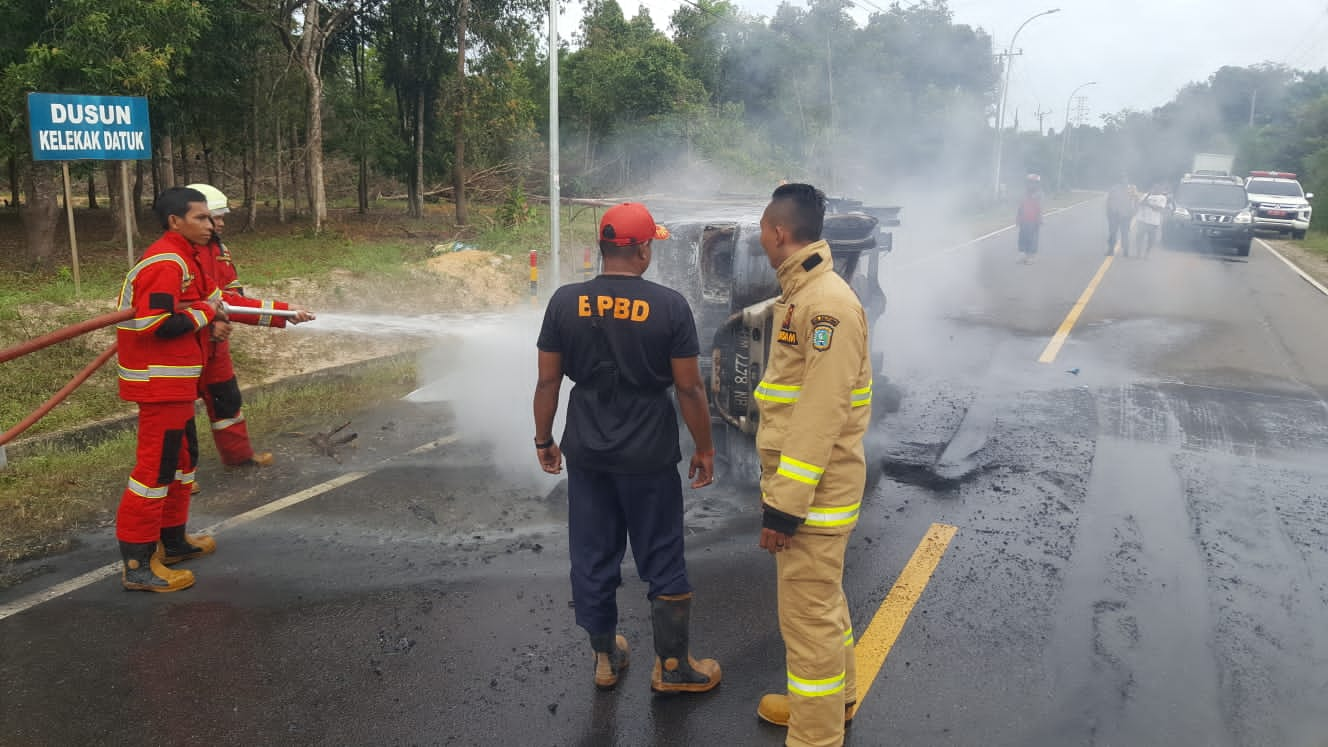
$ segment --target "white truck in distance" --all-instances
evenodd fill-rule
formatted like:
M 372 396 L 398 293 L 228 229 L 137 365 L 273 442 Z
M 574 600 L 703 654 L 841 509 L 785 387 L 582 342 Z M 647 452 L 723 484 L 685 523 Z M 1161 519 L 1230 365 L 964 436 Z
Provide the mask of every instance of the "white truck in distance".
M 1205 153 L 1199 153 L 1194 156 L 1191 173 L 1197 176 L 1228 176 L 1233 174 L 1232 169 L 1234 165 L 1234 156 L 1225 154 Z

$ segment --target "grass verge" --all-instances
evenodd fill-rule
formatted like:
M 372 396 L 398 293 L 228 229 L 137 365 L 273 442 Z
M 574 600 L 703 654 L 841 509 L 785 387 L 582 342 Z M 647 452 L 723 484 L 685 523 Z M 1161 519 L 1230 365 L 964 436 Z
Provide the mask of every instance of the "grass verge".
M 1305 239 L 1296 242 L 1297 245 L 1306 250 L 1317 254 L 1328 259 L 1328 232 L 1322 232 L 1314 231 L 1307 234 Z
M 119 431 L 91 445 L 53 445 L 37 447 L 0 472 L 0 564 L 56 552 L 68 546 L 71 532 L 112 523 L 123 485 L 134 460 L 135 440 L 133 432 Z M 244 404 L 252 439 L 257 443 L 272 443 L 277 436 L 331 415 L 345 417 L 345 402 L 356 402 L 365 409 L 402 396 L 415 388 L 416 373 L 413 356 L 393 358 L 360 367 L 354 376 L 315 377 L 306 382 L 271 387 Z M 197 424 L 200 437 L 202 473 L 219 468 L 206 417 L 200 414 Z

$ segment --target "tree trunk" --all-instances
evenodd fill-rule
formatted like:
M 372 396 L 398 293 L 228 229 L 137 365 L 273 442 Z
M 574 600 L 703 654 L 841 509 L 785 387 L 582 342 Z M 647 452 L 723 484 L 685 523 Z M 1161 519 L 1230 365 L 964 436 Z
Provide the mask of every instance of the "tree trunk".
M 18 160 L 16 156 L 10 155 L 8 162 L 8 169 L 10 185 L 11 197 L 9 205 L 17 209 L 20 205 L 20 180 L 18 164 Z
M 60 211 L 60 205 L 57 197 L 61 190 L 61 176 L 58 168 L 44 163 L 30 163 L 24 170 L 24 181 L 27 200 L 20 210 L 20 214 L 26 234 L 26 256 L 33 264 L 43 269 L 51 269 L 55 263 L 56 240 Z
M 357 194 L 358 212 L 365 215 L 369 209 L 368 194 L 368 137 L 366 131 L 361 129 L 358 145 L 358 175 Z M 357 32 L 355 43 L 352 50 L 357 98 L 357 103 L 363 108 L 367 99 L 367 90 L 364 47 L 362 39 Z
M 459 0 L 457 19 L 457 98 L 455 102 L 455 125 L 454 130 L 455 154 L 453 175 L 456 212 L 456 225 L 463 226 L 468 224 L 468 213 L 465 189 L 465 133 L 467 92 L 466 81 L 466 47 L 467 25 L 470 4 L 469 0 Z
M 154 184 L 155 194 L 159 194 L 169 188 L 176 186 L 174 149 L 173 151 L 173 139 L 171 135 L 167 134 L 160 139 L 160 182 Z
M 426 97 L 424 87 L 419 85 L 416 94 L 414 137 L 414 168 L 412 176 L 412 183 L 409 212 L 410 218 L 423 218 L 423 201 L 425 188 L 424 181 L 424 125 Z
M 289 160 L 291 196 L 290 204 L 292 217 L 298 217 L 300 213 L 300 158 L 298 132 L 298 128 L 294 122 L 290 126 L 289 149 Z
M 244 169 L 244 202 L 245 210 L 244 223 L 241 228 L 242 233 L 255 230 L 257 219 L 257 179 L 259 151 L 259 101 L 260 93 L 257 76 L 252 84 L 249 116 L 250 136 L 245 148 Z
M 135 170 L 133 186 L 132 203 L 133 214 L 135 218 L 135 225 L 142 212 L 142 200 L 144 184 L 144 166 L 142 161 L 135 161 Z
M 276 117 L 275 132 L 275 171 L 274 175 L 277 198 L 278 221 L 284 225 L 287 221 L 284 197 L 284 180 L 282 127 L 280 116 Z
M 129 230 L 137 237 L 138 232 L 132 211 L 126 213 L 124 196 L 122 192 L 119 161 L 105 161 L 104 171 L 107 182 L 107 191 L 109 196 L 114 229 L 109 239 L 113 241 L 123 241 L 126 231 L 126 221 L 129 221 Z
M 190 163 L 187 141 L 182 138 L 178 145 L 180 166 L 180 170 L 179 174 L 180 178 L 179 184 L 183 186 L 193 183 L 191 176 Z
M 89 173 L 87 184 L 88 209 L 92 210 L 100 209 L 97 202 L 97 195 L 95 178 L 96 174 L 95 170 Z
M 315 233 L 319 233 L 326 218 L 326 195 L 324 183 L 322 111 L 323 84 L 321 78 L 321 61 L 330 29 L 323 29 L 320 18 L 321 0 L 308 0 L 304 7 L 304 22 L 298 45 L 300 64 L 306 80 L 307 88 L 306 165 L 311 216 Z

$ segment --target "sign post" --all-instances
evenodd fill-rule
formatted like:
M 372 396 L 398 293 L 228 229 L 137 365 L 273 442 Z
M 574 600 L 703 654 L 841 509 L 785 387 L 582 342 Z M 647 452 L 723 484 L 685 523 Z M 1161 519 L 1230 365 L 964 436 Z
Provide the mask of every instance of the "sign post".
M 27 103 L 32 154 L 34 161 L 62 161 L 64 183 L 76 293 L 80 290 L 79 271 L 68 164 L 72 160 L 121 160 L 121 200 L 125 216 L 127 249 L 130 266 L 134 264 L 132 234 L 134 220 L 128 182 L 128 161 L 151 158 L 151 140 L 147 99 L 143 97 L 103 96 L 67 94 L 28 93 Z
M 72 263 L 72 273 L 74 281 L 76 298 L 81 296 L 81 290 L 80 267 L 73 211 L 71 183 L 68 162 L 62 160 L 61 165 L 62 169 L 64 198 L 66 207 L 68 228 Z

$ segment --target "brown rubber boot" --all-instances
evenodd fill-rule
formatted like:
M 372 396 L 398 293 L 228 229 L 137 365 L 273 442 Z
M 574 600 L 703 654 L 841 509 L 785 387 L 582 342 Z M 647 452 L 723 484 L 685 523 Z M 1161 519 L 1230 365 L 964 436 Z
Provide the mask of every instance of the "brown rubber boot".
M 161 544 L 164 551 L 162 560 L 164 564 L 168 565 L 214 553 L 216 549 L 216 542 L 212 537 L 204 535 L 190 535 L 185 532 L 185 524 L 174 527 L 164 527 L 161 531 Z
M 691 593 L 680 595 L 660 596 L 652 601 L 652 618 L 655 648 L 657 656 L 652 673 L 651 688 L 658 693 L 706 692 L 718 686 L 722 678 L 720 664 L 714 659 L 695 660 L 689 654 L 689 633 Z
M 123 560 L 122 573 L 122 585 L 127 590 L 139 590 L 157 592 L 172 592 L 188 588 L 195 583 L 194 575 L 188 571 L 178 571 L 164 567 L 158 543 L 130 543 L 122 541 L 119 544 Z
M 609 633 L 590 636 L 593 649 L 595 653 L 595 685 L 602 690 L 610 690 L 616 686 L 621 672 L 627 668 L 629 657 L 628 643 L 624 636 Z
M 785 694 L 765 694 L 759 703 L 757 715 L 762 721 L 781 727 L 788 727 L 790 715 L 790 704 L 789 697 Z M 856 701 L 845 704 L 845 726 L 850 725 L 856 713 L 857 707 Z

